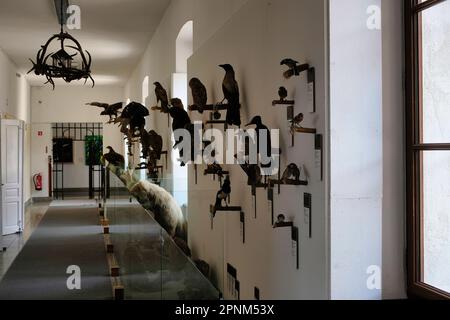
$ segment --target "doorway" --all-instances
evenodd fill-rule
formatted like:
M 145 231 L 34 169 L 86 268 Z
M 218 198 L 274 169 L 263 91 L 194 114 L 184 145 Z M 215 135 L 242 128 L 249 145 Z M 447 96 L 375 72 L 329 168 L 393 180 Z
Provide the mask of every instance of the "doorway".
M 16 120 L 1 120 L 1 210 L 1 218 L 0 222 L 2 235 L 9 235 L 23 231 L 23 132 L 24 122 Z

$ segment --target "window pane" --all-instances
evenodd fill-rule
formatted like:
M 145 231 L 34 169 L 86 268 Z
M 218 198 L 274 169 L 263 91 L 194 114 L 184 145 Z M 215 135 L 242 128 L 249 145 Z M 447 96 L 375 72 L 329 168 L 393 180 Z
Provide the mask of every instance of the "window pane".
M 423 152 L 422 157 L 422 177 L 423 182 L 422 186 L 423 224 L 423 265 L 422 274 L 424 282 L 446 292 L 450 292 L 450 151 L 433 151 L 431 152 Z
M 450 17 L 450 1 L 445 1 L 426 10 L 421 14 L 422 20 L 422 83 L 423 87 L 422 138 L 423 143 L 450 143 Z

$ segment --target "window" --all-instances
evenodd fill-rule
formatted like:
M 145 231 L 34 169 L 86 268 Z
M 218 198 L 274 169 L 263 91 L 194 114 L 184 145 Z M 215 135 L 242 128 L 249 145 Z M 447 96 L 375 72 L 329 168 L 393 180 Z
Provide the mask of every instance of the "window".
M 406 72 L 407 162 L 407 180 L 408 258 L 408 287 L 410 295 L 428 298 L 450 298 L 450 93 L 450 0 L 405 0 L 406 17 Z

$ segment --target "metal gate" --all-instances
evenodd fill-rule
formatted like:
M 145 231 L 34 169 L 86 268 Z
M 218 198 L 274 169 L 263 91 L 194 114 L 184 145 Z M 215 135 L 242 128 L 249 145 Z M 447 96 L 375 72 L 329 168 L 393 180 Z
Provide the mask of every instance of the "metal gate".
M 103 123 L 52 123 L 53 143 L 59 139 L 69 139 L 74 142 L 85 142 L 85 148 L 92 147 L 92 144 L 86 145 L 87 141 L 90 137 L 103 137 Z M 103 165 L 99 164 L 95 164 L 93 165 L 89 158 L 85 160 L 88 162 L 86 173 L 89 178 L 88 195 L 89 199 L 100 198 L 103 196 L 105 187 L 105 169 Z M 53 198 L 63 200 L 67 196 L 68 190 L 64 184 L 64 174 L 67 163 L 54 158 L 53 156 L 52 176 Z M 94 154 L 93 150 L 87 150 L 87 153 L 92 156 Z

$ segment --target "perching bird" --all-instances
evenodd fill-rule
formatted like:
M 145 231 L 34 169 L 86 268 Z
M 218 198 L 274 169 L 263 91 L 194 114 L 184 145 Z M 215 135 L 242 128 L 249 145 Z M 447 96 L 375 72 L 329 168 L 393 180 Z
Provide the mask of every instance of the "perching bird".
M 278 92 L 279 98 L 280 96 L 280 101 L 285 101 L 288 95 L 288 92 L 286 88 L 284 87 L 280 87 Z
M 222 186 L 220 190 L 217 192 L 215 205 L 214 208 L 217 209 L 221 208 L 222 207 L 222 203 L 225 199 L 225 203 L 227 206 L 226 199 L 229 197 L 231 193 L 231 184 L 229 176 L 227 176 L 224 181 Z M 215 216 L 215 212 L 213 215 Z
M 287 59 L 283 59 L 280 63 L 280 65 L 285 65 L 290 69 L 284 73 L 285 78 L 288 79 L 292 77 L 293 75 L 297 76 L 300 74 L 298 69 L 297 67 L 299 63 L 299 62 L 289 58 L 285 58 Z
M 106 148 L 110 151 L 108 153 L 104 154 L 103 158 L 111 164 L 117 167 L 124 167 L 125 161 L 124 157 L 121 155 L 115 152 L 113 148 L 110 146 L 109 146 Z
M 99 115 L 105 116 L 109 116 L 110 120 L 111 121 L 112 121 L 118 117 L 119 110 L 120 111 L 123 107 L 123 103 L 121 102 L 110 105 L 106 103 L 92 102 L 90 103 L 85 104 L 87 105 L 102 108 L 105 110 Z
M 292 60 L 294 59 L 286 58 L 288 59 L 283 59 L 280 63 L 280 65 L 284 65 L 288 67 L 289 69 L 283 74 L 286 79 L 290 79 L 293 75 L 298 76 L 300 75 L 300 72 L 298 64 L 299 64 L 298 61 Z
M 184 108 L 182 101 L 177 98 L 173 98 L 175 99 L 171 99 L 172 108 L 169 109 L 169 115 L 173 118 L 172 127 L 173 132 L 183 129 L 188 130 L 191 134 L 191 160 L 194 154 L 193 152 L 194 144 L 193 142 L 194 138 L 193 125 L 188 113 Z M 179 144 L 183 141 L 181 137 L 178 141 L 175 141 L 174 149 L 176 149 Z M 180 158 L 183 158 L 184 153 L 182 148 L 180 151 Z M 181 161 L 181 166 L 185 165 L 185 161 Z
M 207 92 L 206 88 L 198 78 L 192 78 L 189 83 L 189 85 L 191 89 L 193 99 L 193 103 L 197 106 L 198 111 L 202 114 L 207 103 Z
M 302 112 L 295 117 L 293 119 L 291 122 L 291 131 L 294 132 L 296 128 L 301 128 L 301 123 L 303 122 L 304 118 L 304 116 Z
M 136 136 L 136 131 L 141 129 L 145 127 L 145 117 L 149 116 L 149 112 L 147 108 L 141 104 L 136 102 L 132 102 L 126 106 L 121 114 L 120 118 L 129 120 L 130 131 L 133 136 Z
M 286 184 L 289 181 L 287 180 L 292 180 L 299 181 L 300 179 L 300 174 L 301 172 L 297 165 L 293 163 L 290 163 L 287 168 L 284 172 L 281 181 Z
M 260 138 L 263 133 L 265 132 L 266 138 L 266 150 L 267 154 L 266 155 L 269 159 L 272 155 L 272 150 L 271 137 L 269 128 L 262 123 L 262 118 L 259 116 L 255 116 L 250 123 L 245 126 L 249 127 L 248 126 L 256 125 L 257 147 L 257 151 L 260 156 L 261 154 L 260 146 L 261 146 L 263 142 L 260 142 Z M 263 168 L 270 167 L 270 163 L 268 164 L 263 164 L 262 166 Z
M 157 160 L 160 160 L 163 146 L 163 138 L 159 135 L 153 130 L 152 129 L 149 133 L 147 130 L 143 129 L 141 132 L 141 136 L 142 154 L 143 159 L 147 159 L 150 155 L 153 152 Z
M 220 65 L 226 72 L 223 82 L 222 87 L 224 95 L 224 100 L 227 100 L 229 106 L 228 107 L 226 118 L 227 125 L 234 125 L 239 126 L 241 125 L 240 110 L 240 96 L 239 87 L 237 82 L 235 78 L 235 72 L 233 68 L 230 64 L 224 64 Z
M 169 101 L 167 92 L 158 81 L 154 83 L 155 87 L 155 94 L 157 99 L 157 103 L 161 103 L 161 112 L 165 113 L 169 113 Z
M 254 164 L 248 165 L 250 164 L 242 164 L 241 167 L 247 175 L 248 177 L 248 182 L 247 180 L 248 185 L 255 186 L 261 183 L 262 182 L 262 178 L 261 169 L 258 165 Z
M 215 163 L 213 164 L 208 164 L 207 167 L 208 168 L 204 171 L 204 175 L 213 174 L 217 175 L 220 177 L 224 176 L 223 175 L 223 169 L 219 164 Z

